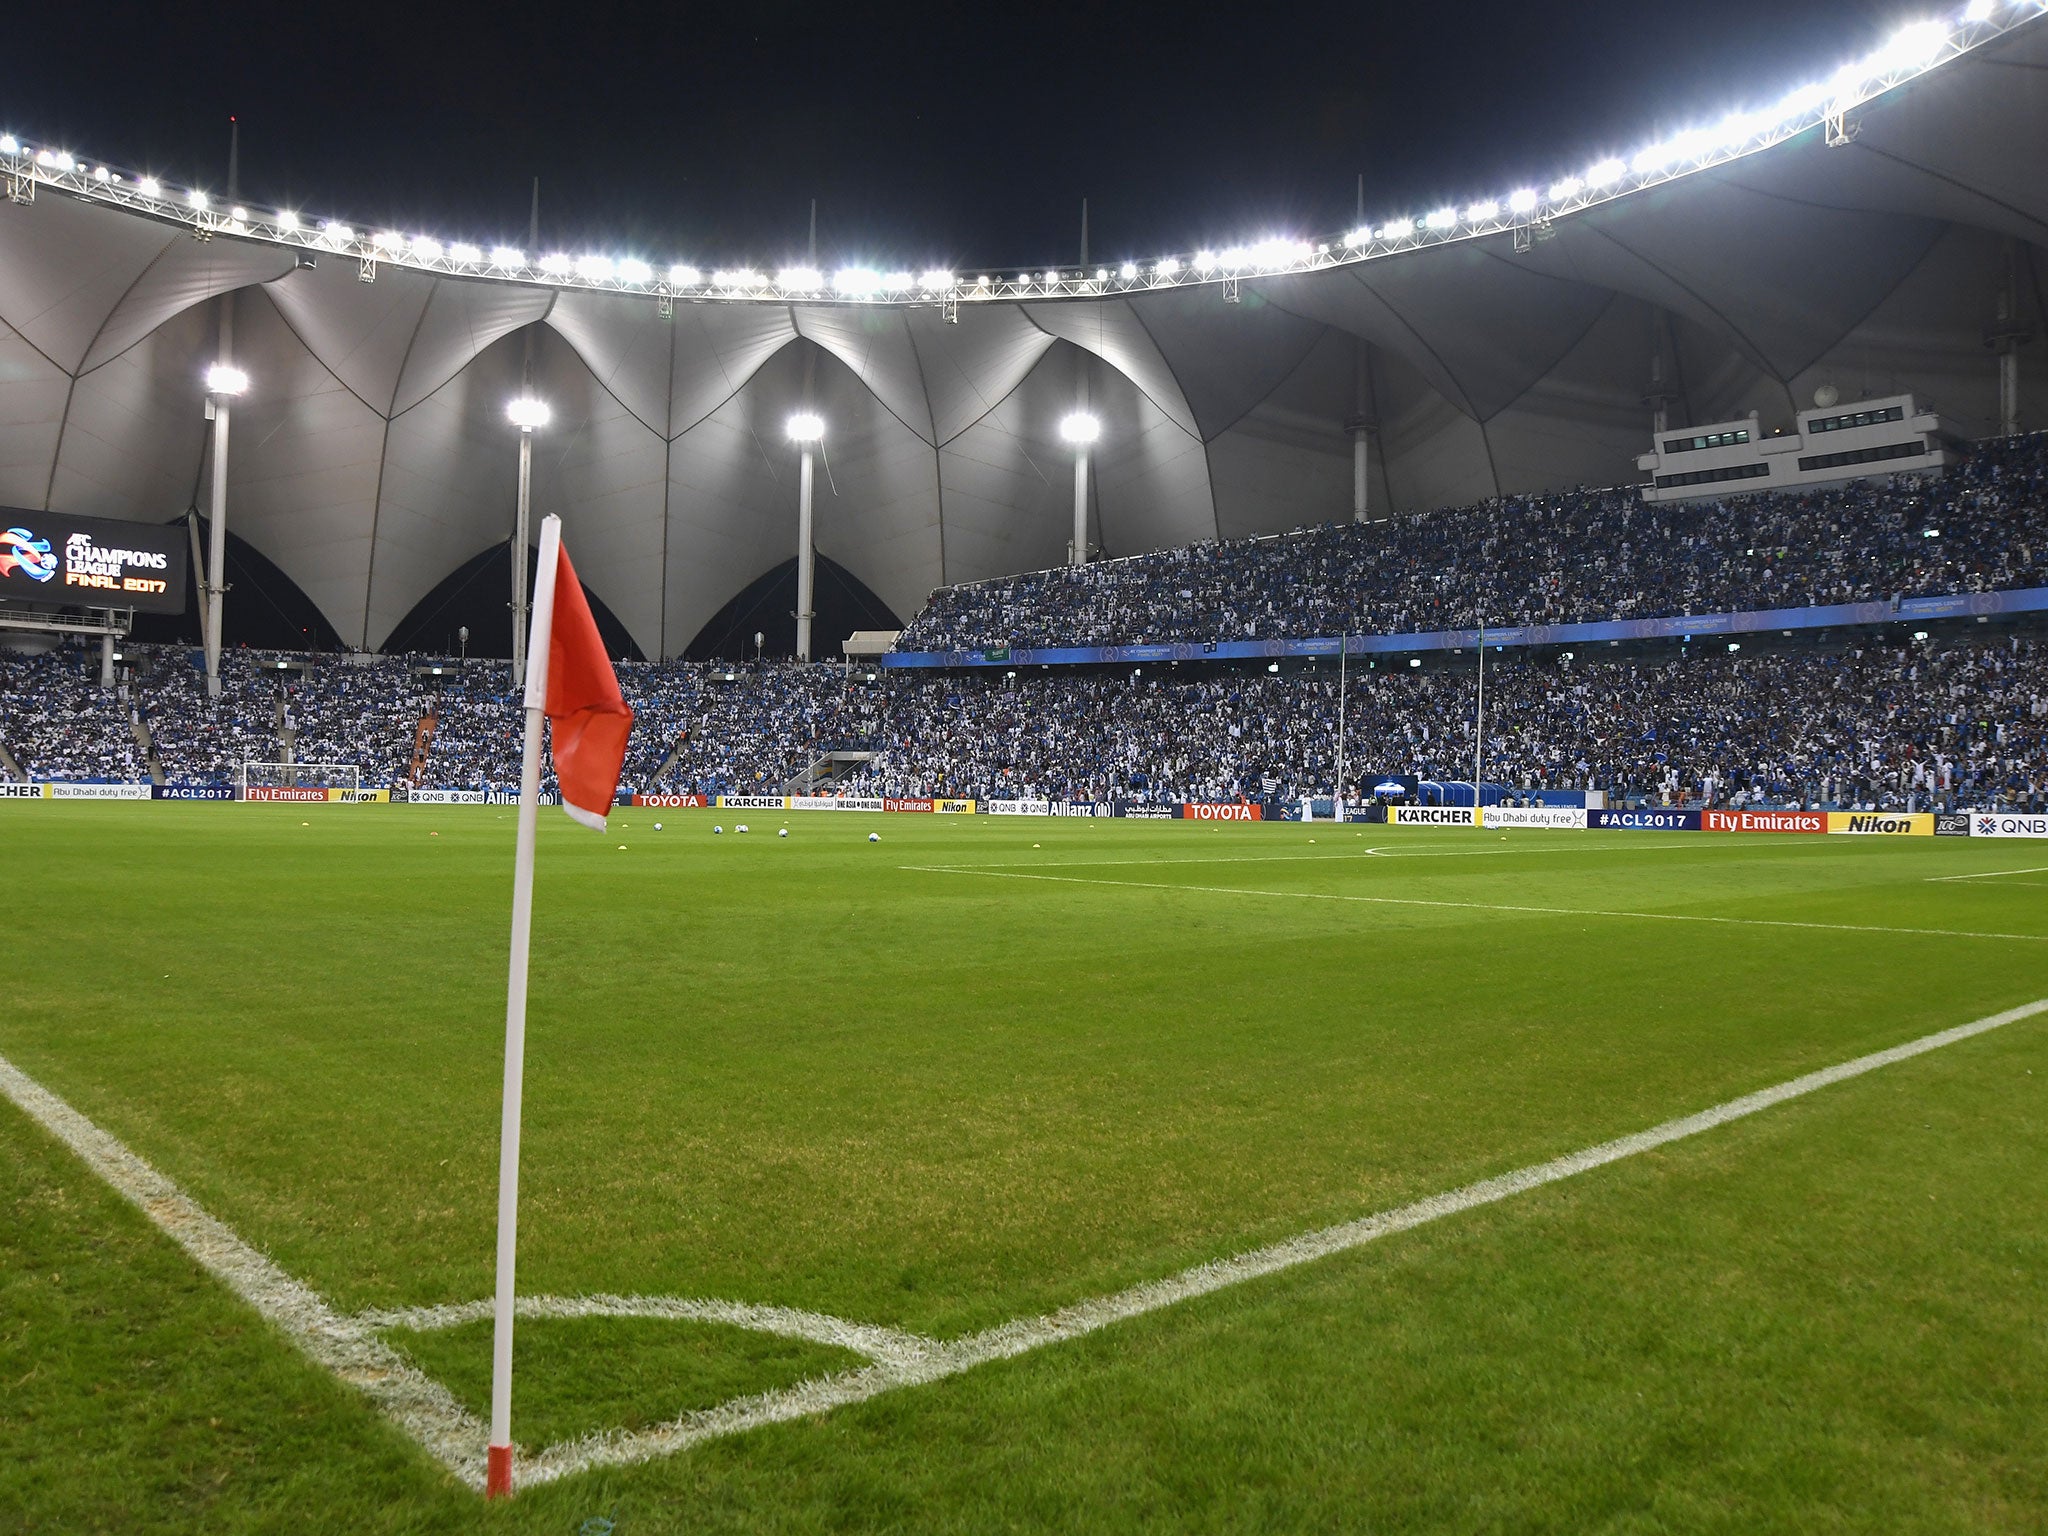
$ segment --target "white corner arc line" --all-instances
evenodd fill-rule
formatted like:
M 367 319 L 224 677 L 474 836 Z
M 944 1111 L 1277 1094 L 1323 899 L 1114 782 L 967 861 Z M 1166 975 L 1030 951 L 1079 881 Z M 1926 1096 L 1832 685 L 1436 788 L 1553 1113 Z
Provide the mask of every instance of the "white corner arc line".
M 1 1056 L 0 1091 L 212 1274 L 282 1332 L 308 1358 L 366 1394 L 388 1418 L 465 1482 L 482 1488 L 486 1461 L 487 1427 L 459 1403 L 443 1384 L 423 1373 L 369 1330 L 333 1310 L 317 1293 L 287 1273 L 200 1206 L 167 1176 Z
M 593 1469 L 649 1461 L 703 1442 L 823 1412 L 1092 1333 L 1104 1327 L 1346 1251 L 1691 1137 L 1859 1076 L 2048 1012 L 2048 999 L 2041 999 L 1779 1083 L 1659 1125 L 1392 1209 L 1331 1226 L 1035 1317 L 1017 1319 L 957 1340 L 941 1342 L 880 1329 L 906 1345 L 867 1367 L 729 1401 L 645 1431 L 603 1433 L 549 1447 L 521 1461 L 516 1480 L 524 1487 Z M 389 1417 L 473 1489 L 483 1487 L 484 1427 L 446 1392 L 377 1339 L 375 1329 L 433 1316 L 464 1322 L 480 1303 L 341 1316 L 201 1208 L 146 1162 L 0 1056 L 0 1090 L 309 1355 L 372 1398 Z M 589 1298 L 628 1305 L 692 1305 L 681 1298 Z M 573 1306 L 562 1298 L 533 1298 L 544 1305 Z
M 1797 929 L 1839 932 L 2048 943 L 2048 935 L 1839 923 L 1664 912 L 1569 908 L 1530 905 L 1306 891 L 1282 891 L 1150 881 L 1120 880 L 1029 873 L 972 866 L 900 866 L 905 871 L 1187 893 L 1532 914 Z

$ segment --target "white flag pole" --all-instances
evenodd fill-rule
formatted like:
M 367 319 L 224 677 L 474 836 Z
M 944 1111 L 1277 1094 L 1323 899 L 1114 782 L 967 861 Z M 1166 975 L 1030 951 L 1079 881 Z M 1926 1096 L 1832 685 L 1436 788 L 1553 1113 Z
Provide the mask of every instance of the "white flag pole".
M 487 1459 L 487 1497 L 506 1497 L 512 1492 L 513 1454 L 510 1427 L 512 1353 L 521 1103 L 534 855 L 539 804 L 542 736 L 549 673 L 552 614 L 559 557 L 560 519 L 550 515 L 541 524 L 538 577 L 533 597 L 524 694 L 524 732 L 517 830 L 508 985 L 501 1136 L 491 1417 Z

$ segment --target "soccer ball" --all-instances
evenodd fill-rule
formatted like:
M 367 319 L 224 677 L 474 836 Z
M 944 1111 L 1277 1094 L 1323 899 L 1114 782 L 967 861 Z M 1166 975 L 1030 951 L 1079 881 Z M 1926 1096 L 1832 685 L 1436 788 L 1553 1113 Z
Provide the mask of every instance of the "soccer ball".
M 880 841 L 879 834 L 871 832 L 868 837 L 869 843 L 877 843 Z
M 789 835 L 787 828 L 779 829 L 778 836 L 784 838 L 785 838 Z
M 663 830 L 663 824 L 658 821 L 653 824 L 654 830 L 658 831 Z
M 749 829 L 746 824 L 736 824 L 736 833 L 743 834 L 747 833 Z
M 715 835 L 721 835 L 723 831 L 722 825 L 714 825 L 713 831 Z

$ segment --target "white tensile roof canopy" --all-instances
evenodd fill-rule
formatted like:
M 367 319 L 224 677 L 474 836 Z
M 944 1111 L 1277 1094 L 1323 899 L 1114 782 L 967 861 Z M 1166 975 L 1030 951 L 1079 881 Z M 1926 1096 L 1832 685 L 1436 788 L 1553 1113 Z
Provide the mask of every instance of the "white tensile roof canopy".
M 1098 416 L 1092 528 L 1109 555 L 1288 528 L 1352 513 L 1352 423 L 1369 424 L 1374 515 L 1575 484 L 1628 483 L 1650 435 L 1649 395 L 1666 394 L 1673 425 L 1759 414 L 1782 425 L 1826 383 L 1846 400 L 1910 390 L 1972 436 L 1997 431 L 2000 297 L 2017 293 L 2021 330 L 2038 327 L 2048 220 L 2048 27 L 2014 24 L 1855 110 L 1844 145 L 1822 128 L 1548 219 L 1219 281 L 1023 287 L 947 303 L 682 296 L 382 263 L 365 283 L 356 258 L 217 233 L 41 186 L 31 201 L 0 204 L 0 504 L 163 523 L 194 505 L 206 447 L 200 406 L 223 307 L 232 307 L 233 357 L 253 383 L 237 405 L 229 460 L 230 526 L 300 584 L 347 642 L 377 648 L 441 578 L 510 534 L 518 436 L 504 416 L 531 353 L 533 388 L 554 410 L 534 449 L 534 514 L 561 512 L 581 575 L 650 656 L 679 654 L 726 600 L 794 553 L 798 527 L 789 415 L 808 405 L 827 422 L 817 545 L 907 619 L 934 586 L 1061 564 L 1071 529 L 1071 454 L 1058 425 L 1081 401 Z M 2045 390 L 2029 378 L 2022 415 L 2038 424 Z

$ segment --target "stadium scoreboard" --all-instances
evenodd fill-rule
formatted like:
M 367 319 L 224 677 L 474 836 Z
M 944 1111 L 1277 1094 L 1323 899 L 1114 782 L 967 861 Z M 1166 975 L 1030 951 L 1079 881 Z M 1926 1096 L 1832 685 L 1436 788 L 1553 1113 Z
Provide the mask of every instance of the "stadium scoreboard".
M 183 614 L 186 602 L 187 534 L 183 524 L 155 525 L 0 507 L 0 600 L 42 607 L 89 607 L 126 608 L 155 613 Z

